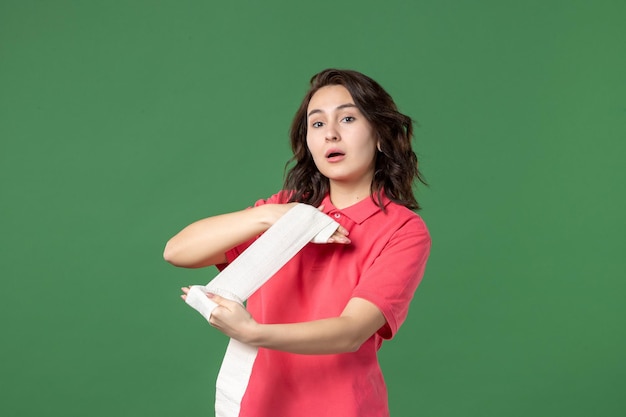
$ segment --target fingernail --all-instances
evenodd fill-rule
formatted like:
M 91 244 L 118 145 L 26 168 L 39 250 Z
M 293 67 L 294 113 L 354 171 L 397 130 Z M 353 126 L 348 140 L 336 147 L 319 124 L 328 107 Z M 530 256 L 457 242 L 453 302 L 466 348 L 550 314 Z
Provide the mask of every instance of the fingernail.
M 214 294 L 210 293 L 206 293 L 207 297 L 209 298 L 213 298 L 214 296 Z

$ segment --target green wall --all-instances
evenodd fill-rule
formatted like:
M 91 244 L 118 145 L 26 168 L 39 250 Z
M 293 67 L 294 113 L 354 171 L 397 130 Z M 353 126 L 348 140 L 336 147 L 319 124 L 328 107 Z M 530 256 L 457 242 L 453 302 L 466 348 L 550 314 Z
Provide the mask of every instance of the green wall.
M 181 285 L 207 282 L 216 271 L 173 269 L 160 256 L 167 238 L 197 218 L 242 208 L 278 190 L 288 156 L 287 129 L 312 74 L 326 67 L 355 68 L 377 79 L 419 124 L 415 143 L 430 188 L 417 192 L 433 237 L 433 254 L 407 320 L 396 339 L 382 347 L 381 360 L 388 381 L 392 416 L 405 416 L 626 416 L 625 198 L 626 108 L 626 3 L 622 1 L 295 1 L 0 1 L 0 328 L 0 416 L 212 416 L 213 386 L 226 341 L 178 298 Z

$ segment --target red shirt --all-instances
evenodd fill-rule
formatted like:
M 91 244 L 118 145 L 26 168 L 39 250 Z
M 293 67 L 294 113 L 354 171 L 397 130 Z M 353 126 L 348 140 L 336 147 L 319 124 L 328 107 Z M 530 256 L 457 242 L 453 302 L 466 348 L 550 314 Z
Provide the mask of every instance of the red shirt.
M 325 213 L 332 217 L 349 231 L 350 244 L 308 244 L 259 290 L 249 298 L 246 308 L 259 323 L 295 323 L 339 316 L 351 297 L 364 298 L 376 305 L 386 318 L 387 324 L 365 342 L 356 352 L 326 355 L 302 355 L 260 348 L 254 365 L 248 387 L 243 399 L 240 413 L 240 417 L 368 417 L 384 417 L 389 415 L 386 388 L 377 358 L 377 352 L 383 340 L 392 338 L 406 317 L 411 299 L 423 275 L 431 244 L 429 233 L 422 219 L 409 209 L 384 199 L 386 214 L 369 198 L 342 210 L 335 208 L 327 195 L 323 202 Z M 229 263 L 248 247 L 250 241 L 228 251 L 227 258 Z M 260 200 L 254 206 L 282 202 L 278 194 L 266 200 Z

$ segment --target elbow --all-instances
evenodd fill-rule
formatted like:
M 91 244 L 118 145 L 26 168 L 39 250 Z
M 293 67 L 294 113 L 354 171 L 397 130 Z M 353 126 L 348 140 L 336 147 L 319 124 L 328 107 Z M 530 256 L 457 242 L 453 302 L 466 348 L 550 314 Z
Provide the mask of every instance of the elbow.
M 338 353 L 353 353 L 358 351 L 361 345 L 362 344 L 351 344 L 345 349 Z
M 348 353 L 353 353 L 358 351 L 361 347 L 363 343 L 364 342 L 358 341 L 360 342 L 354 343 L 352 344 L 347 352 Z
M 350 336 L 350 337 L 347 336 L 339 353 L 353 353 L 359 350 L 364 342 L 362 339 L 354 336 Z
M 164 260 L 173 265 L 178 266 L 178 262 L 177 261 L 178 257 L 177 254 L 176 245 L 172 243 L 172 240 L 169 240 L 166 244 L 166 245 L 163 252 L 163 256 Z
M 176 267 L 191 268 L 200 268 L 218 263 L 208 258 L 203 258 L 195 252 L 191 251 L 189 247 L 180 242 L 176 242 L 173 238 L 168 241 L 163 251 L 163 259 L 167 262 Z
M 344 323 L 337 334 L 336 347 L 339 353 L 353 353 L 358 351 L 366 341 L 370 339 L 375 333 L 374 326 L 364 325 L 358 320 L 356 322 L 351 316 L 342 316 L 338 318 Z M 378 326 L 378 321 L 375 325 Z
M 346 344 L 342 346 L 338 349 L 336 353 L 340 354 L 343 353 L 352 353 L 357 352 L 360 348 L 362 344 L 360 343 L 346 343 Z

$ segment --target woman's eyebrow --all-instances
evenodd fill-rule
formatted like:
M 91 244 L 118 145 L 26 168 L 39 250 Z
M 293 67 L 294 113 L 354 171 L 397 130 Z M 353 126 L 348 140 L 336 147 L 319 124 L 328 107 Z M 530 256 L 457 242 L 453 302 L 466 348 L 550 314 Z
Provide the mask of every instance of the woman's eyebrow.
M 340 105 L 334 110 L 340 110 L 346 108 L 358 107 L 353 103 L 347 103 L 345 104 Z M 319 113 L 323 113 L 323 110 L 319 109 L 314 109 L 310 111 L 309 112 L 307 116 L 309 117 L 314 114 Z

